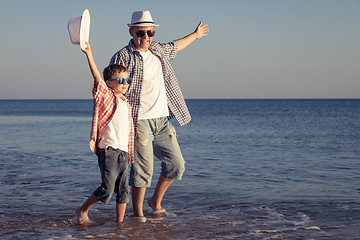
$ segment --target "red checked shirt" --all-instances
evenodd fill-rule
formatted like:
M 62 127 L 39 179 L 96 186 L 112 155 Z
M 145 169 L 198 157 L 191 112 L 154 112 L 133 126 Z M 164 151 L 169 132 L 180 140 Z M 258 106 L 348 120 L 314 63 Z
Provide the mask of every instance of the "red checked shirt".
M 92 126 L 90 136 L 90 140 L 89 145 L 91 150 L 96 153 L 96 149 L 98 145 L 98 142 L 105 128 L 111 120 L 119 104 L 118 102 L 119 100 L 111 89 L 107 87 L 106 83 L 101 79 L 96 86 L 96 82 L 94 82 L 93 91 L 93 109 Z M 121 95 L 120 99 L 124 101 L 128 107 L 129 131 L 128 157 L 128 163 L 132 164 L 134 160 L 134 129 L 133 122 L 131 114 L 131 109 L 130 105 L 125 97 Z

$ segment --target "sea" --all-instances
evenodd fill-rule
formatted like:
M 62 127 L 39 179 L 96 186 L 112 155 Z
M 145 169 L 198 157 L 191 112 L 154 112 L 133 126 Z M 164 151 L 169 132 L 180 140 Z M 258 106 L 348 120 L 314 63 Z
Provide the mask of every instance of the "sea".
M 75 211 L 100 184 L 100 174 L 96 157 L 88 147 L 92 112 L 92 100 L 0 100 L 0 239 L 203 239 L 360 239 L 360 99 L 186 99 L 192 118 L 191 122 L 183 127 L 172 119 L 187 167 L 182 180 L 174 182 L 165 194 L 162 205 L 167 211 L 164 215 L 153 215 L 145 201 L 144 206 L 147 220 L 144 224 L 134 221 L 131 201 L 127 206 L 124 224 L 115 223 L 115 197 L 106 205 L 98 202 L 90 211 L 89 216 L 92 221 L 91 225 L 81 226 L 74 221 Z M 153 184 L 146 192 L 145 200 L 150 198 L 160 172 L 160 161 L 155 159 Z

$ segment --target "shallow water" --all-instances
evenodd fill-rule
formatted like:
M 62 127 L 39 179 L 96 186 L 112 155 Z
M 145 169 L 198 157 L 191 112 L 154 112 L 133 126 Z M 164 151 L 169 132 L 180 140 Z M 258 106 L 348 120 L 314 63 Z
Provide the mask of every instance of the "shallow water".
M 360 152 L 359 148 L 360 118 L 360 100 L 189 100 L 188 105 L 193 118 L 190 124 L 182 128 L 176 125 L 178 138 L 188 165 L 183 180 L 175 182 L 164 197 L 163 207 L 167 209 L 167 214 L 158 217 L 150 215 L 150 209 L 146 206 L 148 221 L 142 225 L 131 220 L 131 202 L 128 206 L 124 225 L 115 224 L 115 204 L 112 200 L 109 205 L 97 204 L 90 212 L 92 224 L 88 226 L 73 225 L 74 212 L 99 184 L 100 176 L 95 155 L 89 149 L 88 142 L 91 119 L 91 101 L 0 101 L 0 133 L 2 137 L 0 148 L 0 186 L 1 190 L 0 207 L 0 238 L 5 239 L 360 239 Z M 154 180 L 158 177 L 160 164 L 158 160 Z M 146 198 L 151 196 L 152 188 L 147 191 Z

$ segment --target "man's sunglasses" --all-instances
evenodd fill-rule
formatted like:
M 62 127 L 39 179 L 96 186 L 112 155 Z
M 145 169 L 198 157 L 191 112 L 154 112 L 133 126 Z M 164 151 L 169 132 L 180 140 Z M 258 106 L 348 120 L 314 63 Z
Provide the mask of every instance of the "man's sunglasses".
M 113 79 L 109 79 L 105 81 L 118 81 L 116 82 L 120 85 L 125 83 L 126 81 L 128 85 L 131 85 L 133 79 L 131 78 L 117 78 Z
M 136 35 L 141 38 L 142 37 L 146 36 L 145 35 L 146 33 L 149 37 L 153 37 L 155 35 L 155 31 L 151 30 L 143 31 L 145 30 L 140 30 L 136 32 Z

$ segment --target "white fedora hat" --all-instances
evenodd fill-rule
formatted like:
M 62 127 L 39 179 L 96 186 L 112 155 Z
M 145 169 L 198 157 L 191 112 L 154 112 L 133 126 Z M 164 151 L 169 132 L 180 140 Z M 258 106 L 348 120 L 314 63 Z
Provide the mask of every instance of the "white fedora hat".
M 71 18 L 68 24 L 68 30 L 70 37 L 72 43 L 75 44 L 80 45 L 80 46 L 82 50 L 86 48 L 86 46 L 85 42 L 89 42 L 90 22 L 90 15 L 88 9 L 85 9 L 81 17 Z
M 126 24 L 130 27 L 143 26 L 145 27 L 150 26 L 158 27 L 159 25 L 154 24 L 153 20 L 149 11 L 135 11 L 134 13 L 133 11 L 131 22 L 130 24 Z

